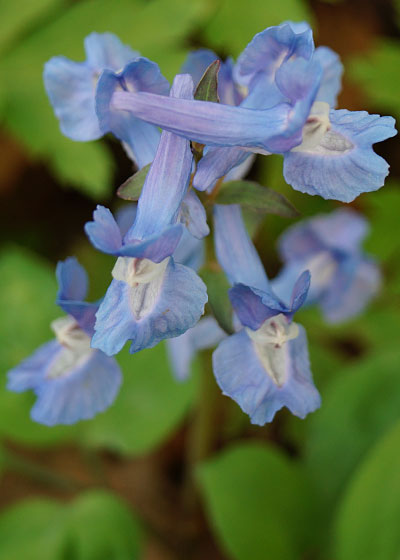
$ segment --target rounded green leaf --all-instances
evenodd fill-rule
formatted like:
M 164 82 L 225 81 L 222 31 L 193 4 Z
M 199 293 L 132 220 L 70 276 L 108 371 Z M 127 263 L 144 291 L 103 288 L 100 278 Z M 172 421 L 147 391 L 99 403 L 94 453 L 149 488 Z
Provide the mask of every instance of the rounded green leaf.
M 322 407 L 309 420 L 309 433 L 306 460 L 309 472 L 325 505 L 325 512 L 331 513 L 332 506 L 359 462 L 368 450 L 388 427 L 400 417 L 400 380 L 398 362 L 398 350 L 369 357 L 345 370 L 324 389 Z
M 13 506 L 0 516 L 0 560 L 64 560 L 68 558 L 75 560 L 137 560 L 140 554 L 141 538 L 141 529 L 125 503 L 121 501 L 118 497 L 104 491 L 90 491 L 80 495 L 71 504 L 65 505 L 52 500 L 36 499 L 28 500 Z
M 400 425 L 398 421 L 370 452 L 351 482 L 338 512 L 336 523 L 335 553 L 331 556 L 337 560 L 398 560 L 400 552 L 400 476 Z
M 201 465 L 198 470 L 198 478 L 210 519 L 217 537 L 230 556 L 236 560 L 293 560 L 298 560 L 307 548 L 307 541 L 313 528 L 312 509 L 312 494 L 299 464 L 290 460 L 276 449 L 257 443 L 248 443 L 231 447 Z

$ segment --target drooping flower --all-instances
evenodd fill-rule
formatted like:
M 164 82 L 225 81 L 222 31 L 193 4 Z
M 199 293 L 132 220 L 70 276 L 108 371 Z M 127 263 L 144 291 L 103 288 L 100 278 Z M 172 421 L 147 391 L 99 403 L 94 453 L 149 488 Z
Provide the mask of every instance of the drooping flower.
M 294 284 L 289 305 L 282 302 L 272 291 L 261 262 L 243 224 L 239 206 L 215 206 L 215 237 L 217 257 L 233 286 L 229 293 L 231 302 L 242 327 L 238 332 L 222 341 L 213 355 L 214 374 L 223 393 L 233 398 L 250 417 L 252 422 L 261 425 L 271 421 L 279 409 L 286 407 L 294 414 L 302 418 L 320 406 L 320 396 L 313 383 L 308 356 L 306 335 L 303 327 L 293 322 L 293 316 L 305 300 L 309 286 L 309 272 L 303 273 Z
M 272 281 L 273 290 L 286 302 L 290 296 L 290 290 L 294 280 L 301 272 L 307 269 L 311 271 L 311 285 L 307 300 L 307 304 L 316 304 L 320 306 L 326 320 L 330 322 L 338 322 L 348 319 L 361 312 L 370 299 L 377 293 L 380 285 L 380 273 L 377 264 L 363 252 L 361 245 L 368 231 L 367 221 L 360 215 L 349 209 L 343 208 L 326 215 L 320 215 L 294 225 L 283 234 L 279 242 L 279 251 L 285 265 L 277 278 Z
M 163 339 L 181 335 L 198 321 L 203 312 L 207 298 L 205 285 L 192 269 L 174 262 L 172 256 L 182 236 L 185 227 L 179 221 L 182 202 L 187 194 L 193 159 L 188 140 L 163 131 L 154 161 L 149 171 L 139 199 L 134 223 L 123 237 L 110 211 L 100 206 L 94 214 L 94 221 L 86 225 L 85 229 L 94 246 L 104 252 L 116 255 L 118 259 L 112 272 L 113 280 L 98 311 L 92 345 L 110 355 L 117 353 L 127 341 L 131 340 L 130 352 L 153 346 Z M 193 93 L 193 83 L 190 76 L 182 76 L 175 79 L 170 95 L 180 97 L 191 97 Z
M 116 71 L 122 68 L 130 61 L 138 57 L 139 53 L 122 44 L 116 36 L 110 33 L 92 33 L 85 38 L 84 43 L 86 58 L 85 62 L 74 62 L 62 56 L 53 57 L 45 64 L 44 73 L 44 82 L 46 90 L 56 115 L 60 122 L 61 131 L 68 137 L 74 140 L 81 141 L 93 140 L 101 137 L 103 133 L 100 129 L 95 110 L 95 94 L 97 82 L 101 72 L 105 69 Z
M 109 109 L 109 101 L 114 90 L 155 92 L 161 95 L 167 95 L 169 87 L 168 81 L 161 75 L 158 65 L 143 57 L 137 52 L 122 44 L 116 36 L 110 33 L 91 33 L 85 40 L 86 61 L 80 63 L 74 62 L 64 57 L 54 57 L 45 64 L 44 79 L 46 89 L 63 133 L 73 140 L 85 141 L 97 139 L 110 131 L 121 140 L 128 154 L 140 168 L 152 161 L 160 138 L 160 133 L 156 127 L 127 114 L 116 113 Z M 99 87 L 100 93 L 95 100 L 96 92 Z
M 84 270 L 75 259 L 71 258 L 57 265 L 57 276 L 59 284 L 57 303 L 68 315 L 55 320 L 51 326 L 57 338 L 43 345 L 32 355 L 8 373 L 8 390 L 20 392 L 32 389 L 37 396 L 37 400 L 31 411 L 32 420 L 51 426 L 58 424 L 72 424 L 80 420 L 91 418 L 111 405 L 118 393 L 122 379 L 121 372 L 116 361 L 98 350 L 91 348 L 90 342 L 94 329 L 95 313 L 99 305 L 83 302 L 87 291 L 87 277 Z

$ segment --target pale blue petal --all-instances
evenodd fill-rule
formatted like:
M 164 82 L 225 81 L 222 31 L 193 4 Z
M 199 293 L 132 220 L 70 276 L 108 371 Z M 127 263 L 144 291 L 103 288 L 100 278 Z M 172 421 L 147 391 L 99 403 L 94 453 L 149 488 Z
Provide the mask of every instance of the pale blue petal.
M 132 114 L 114 110 L 109 106 L 114 91 L 143 91 L 166 95 L 169 88 L 168 81 L 163 77 L 157 64 L 145 58 L 141 57 L 128 64 L 124 69 L 122 73 L 118 74 L 108 70 L 104 71 L 98 83 L 96 95 L 96 110 L 103 133 L 111 132 L 121 140 L 127 144 L 139 168 L 150 163 L 153 159 L 161 136 L 157 128 L 136 118 Z
M 106 69 L 117 71 L 123 68 L 129 62 L 139 56 L 139 53 L 121 42 L 117 36 L 111 33 L 99 33 L 93 32 L 86 37 L 84 41 L 84 46 L 87 58 L 87 62 L 90 67 L 99 71 Z
M 155 158 L 146 178 L 138 203 L 136 220 L 133 227 L 126 235 L 125 242 L 128 243 L 133 240 L 142 240 L 161 232 L 176 221 L 182 201 L 187 191 L 190 178 L 193 158 L 190 147 L 189 142 L 185 139 L 164 131 L 159 144 Z M 175 78 L 169 99 L 174 99 L 185 100 L 192 97 L 193 84 L 189 75 L 182 75 Z
M 95 140 L 103 135 L 99 125 L 95 110 L 95 90 L 98 77 L 102 70 L 106 68 L 117 71 L 139 54 L 122 44 L 117 37 L 109 33 L 100 34 L 92 33 L 85 40 L 85 48 L 87 56 L 87 62 L 77 63 L 63 57 L 54 57 L 45 64 L 44 73 L 44 81 L 46 90 L 56 115 L 60 122 L 62 133 L 73 140 L 82 141 Z
M 117 255 L 122 246 L 122 241 L 121 232 L 110 210 L 102 206 L 98 205 L 93 214 L 93 221 L 85 224 L 85 231 L 91 242 L 97 249 L 103 252 Z
M 93 351 L 88 359 L 78 367 L 69 371 L 65 376 L 44 379 L 39 391 L 37 400 L 31 412 L 32 419 L 43 424 L 50 426 L 61 424 L 73 424 L 80 420 L 93 418 L 96 414 L 103 411 L 110 406 L 117 396 L 122 380 L 120 368 L 115 360 L 106 356 L 102 352 Z
M 121 236 L 124 237 L 127 232 L 133 225 L 136 216 L 137 208 L 137 204 L 128 202 L 128 203 L 124 205 L 117 210 L 115 214 L 115 219 L 121 233 Z
M 184 224 L 190 233 L 196 238 L 201 239 L 209 234 L 210 230 L 207 221 L 206 212 L 203 205 L 192 189 L 186 195 L 182 202 L 179 217 L 180 222 Z
M 284 266 L 283 266 L 278 275 L 273 279 L 270 282 L 271 289 L 278 298 L 288 306 L 290 305 L 294 285 L 300 275 L 305 269 L 305 261 L 301 260 L 294 260 L 289 262 Z M 311 279 L 311 283 L 307 298 L 307 303 L 311 303 L 314 302 L 314 298 L 320 296 L 320 290 L 314 290 L 314 278 L 312 275 Z
M 64 261 L 58 262 L 56 272 L 59 288 L 57 295 L 56 302 L 65 312 L 75 318 L 80 327 L 88 334 L 92 336 L 95 320 L 95 314 L 98 308 L 98 303 L 90 303 L 83 301 L 85 299 L 88 287 L 87 273 L 75 258 L 70 257 Z
M 196 271 L 204 264 L 205 254 L 204 241 L 194 237 L 184 228 L 183 234 L 176 249 L 173 254 L 174 261 L 189 267 Z
M 70 257 L 63 261 L 58 262 L 56 270 L 56 274 L 59 290 L 58 288 L 57 299 L 62 300 L 66 300 L 83 301 L 86 297 L 88 289 L 88 278 L 85 269 L 78 263 L 77 259 L 73 257 Z
M 194 86 L 196 88 L 198 84 L 208 66 L 218 59 L 217 55 L 212 51 L 208 49 L 198 49 L 198 50 L 189 52 L 181 68 L 180 74 L 190 74 L 193 80 Z
M 61 350 L 63 348 L 57 340 L 52 340 L 39 347 L 32 355 L 24 360 L 16 367 L 10 370 L 7 375 L 8 379 L 7 385 L 7 389 L 16 392 L 22 392 L 31 389 L 36 390 L 38 386 L 42 383 L 44 377 L 48 366 Z
M 348 208 L 340 208 L 328 214 L 315 216 L 303 225 L 308 224 L 309 229 L 323 246 L 349 253 L 358 251 L 363 240 L 369 232 L 369 226 L 367 220 L 360 214 Z
M 231 169 L 240 165 L 251 156 L 251 153 L 237 147 L 216 147 L 207 149 L 203 157 L 198 164 L 193 181 L 193 185 L 197 190 L 202 191 L 208 190 L 212 187 L 218 179 L 226 175 Z
M 185 228 L 182 223 L 178 223 L 165 228 L 162 232 L 160 232 L 148 237 L 143 240 L 139 240 L 129 239 L 116 254 L 120 256 L 125 256 L 139 258 L 145 258 L 157 263 L 172 255 L 179 243 Z
M 215 247 L 218 260 L 225 272 L 231 284 L 242 283 L 263 290 L 268 290 L 268 280 L 262 263 L 245 227 L 242 216 L 240 206 L 236 205 L 215 205 L 214 210 L 215 238 Z
M 173 254 L 181 238 L 184 227 L 181 223 L 171 225 L 153 234 L 142 240 L 132 238 L 133 226 L 129 229 L 122 243 L 120 230 L 111 212 L 102 206 L 98 206 L 94 214 L 94 221 L 85 224 L 85 231 L 93 245 L 100 251 L 117 256 L 124 256 L 149 259 L 155 262 L 160 262 L 165 258 Z
M 224 182 L 242 179 L 248 174 L 251 168 L 254 163 L 256 156 L 256 154 L 249 152 L 249 156 L 245 159 L 238 165 L 230 170 L 225 177 Z
M 252 81 L 257 75 L 262 74 L 267 76 L 272 85 L 277 68 L 288 59 L 299 56 L 306 59 L 310 58 L 314 49 L 314 45 L 312 35 L 312 31 L 307 24 L 301 24 L 301 27 L 288 21 L 278 26 L 270 27 L 255 35 L 252 40 L 241 54 L 238 59 L 235 71 L 235 77 L 237 81 L 243 85 L 250 86 Z
M 243 95 L 234 80 L 234 71 L 235 65 L 232 58 L 228 57 L 225 62 L 221 62 L 220 69 L 218 75 L 218 92 L 221 103 L 236 106 L 240 104 L 243 100 Z
M 235 312 L 243 325 L 255 330 L 261 327 L 262 323 L 266 320 L 278 314 L 282 313 L 290 320 L 294 314 L 304 303 L 306 299 L 310 285 L 310 272 L 304 271 L 296 280 L 292 285 L 289 305 L 278 298 L 276 294 L 270 290 L 265 291 L 242 284 L 236 284 L 229 291 L 229 297 Z
M 95 110 L 95 72 L 84 63 L 76 63 L 64 57 L 59 56 L 52 58 L 45 64 L 43 78 L 46 91 L 56 116 L 59 120 L 62 133 L 73 140 L 78 141 L 86 141 L 98 139 L 102 136 Z
M 242 325 L 255 330 L 259 329 L 266 320 L 280 313 L 287 312 L 288 308 L 271 294 L 250 287 L 243 284 L 237 284 L 229 290 L 229 297 L 234 310 Z
M 306 336 L 303 328 L 299 326 L 300 332 L 297 338 L 288 342 L 289 362 L 286 381 L 282 387 L 278 387 L 266 372 L 257 355 L 253 343 L 244 330 L 221 342 L 219 346 L 213 355 L 213 362 L 214 372 L 218 383 L 224 394 L 236 401 L 245 413 L 249 415 L 252 423 L 262 425 L 273 420 L 276 412 L 285 406 L 294 414 L 302 418 L 320 406 L 320 395 L 313 384 L 308 357 Z
M 301 142 L 301 129 L 295 139 L 293 135 L 292 108 L 287 104 L 282 104 L 267 110 L 255 110 L 215 103 L 186 99 L 166 98 L 154 94 L 144 93 L 115 92 L 112 99 L 113 108 L 125 111 L 129 111 L 137 117 L 169 131 L 194 141 L 213 146 L 234 146 L 257 147 L 270 151 L 285 152 Z
M 330 111 L 331 130 L 326 133 L 317 147 L 306 151 L 292 151 L 285 154 L 284 163 L 284 172 L 285 180 L 297 190 L 313 195 L 319 195 L 326 199 L 332 199 L 344 202 L 350 202 L 363 192 L 369 192 L 379 189 L 383 184 L 388 173 L 389 167 L 385 160 L 376 154 L 371 145 L 398 134 L 394 127 L 395 120 L 390 117 L 381 117 L 377 115 L 370 115 L 364 111 L 352 112 L 346 110 Z
M 305 302 L 310 287 L 311 277 L 310 271 L 306 270 L 299 277 L 294 285 L 291 298 L 290 309 L 292 313 L 295 313 Z
M 285 146 L 296 143 L 300 144 L 302 140 L 302 130 L 310 113 L 311 107 L 315 100 L 322 78 L 322 68 L 318 61 L 312 59 L 308 61 L 298 58 L 293 60 L 289 60 L 278 69 L 276 73 L 276 82 L 281 92 L 288 100 L 292 108 L 286 125 L 284 134 L 277 136 L 274 142 L 271 142 L 273 152 L 281 153 L 285 152 Z
M 378 293 L 381 283 L 381 276 L 379 268 L 375 262 L 371 259 L 360 257 L 358 259 L 354 258 L 350 260 L 346 263 L 342 263 L 332 281 L 331 287 L 321 298 L 321 306 L 325 319 L 331 323 L 336 323 L 347 320 L 361 313 L 372 298 Z
M 212 316 L 207 316 L 199 321 L 194 327 L 188 330 L 181 336 L 167 340 L 167 349 L 173 372 L 176 378 L 180 381 L 186 380 L 190 374 L 190 367 L 193 359 L 199 350 L 214 348 L 220 341 L 226 338 L 226 334 L 219 326 L 216 320 Z
M 154 297 L 154 304 L 145 314 L 138 319 L 135 315 L 130 304 L 131 298 L 135 297 L 135 289 L 123 282 L 113 280 L 99 309 L 95 329 L 95 333 L 92 340 L 92 346 L 102 350 L 109 355 L 119 352 L 128 339 L 132 341 L 130 349 L 132 353 L 155 345 L 164 339 L 181 335 L 188 329 L 195 325 L 204 311 L 204 306 L 207 300 L 206 288 L 204 284 L 194 271 L 180 264 L 176 264 L 170 258 L 159 292 Z
M 316 49 L 314 53 L 314 60 L 317 60 L 321 65 L 323 69 L 323 75 L 320 87 L 317 94 L 316 101 L 322 101 L 328 103 L 331 108 L 335 108 L 337 104 L 337 98 L 340 92 L 341 86 L 341 82 L 343 71 L 343 67 L 339 55 L 329 48 L 324 46 L 321 46 Z

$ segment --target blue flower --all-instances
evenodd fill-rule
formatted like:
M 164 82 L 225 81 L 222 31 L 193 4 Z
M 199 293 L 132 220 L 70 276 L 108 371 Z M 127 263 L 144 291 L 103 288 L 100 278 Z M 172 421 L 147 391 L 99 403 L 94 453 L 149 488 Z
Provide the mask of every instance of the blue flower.
M 115 360 L 90 346 L 96 312 L 98 305 L 81 301 L 85 297 L 87 289 L 87 279 L 85 271 L 72 257 L 57 265 L 57 275 L 59 286 L 57 301 L 58 305 L 69 314 L 54 321 L 51 326 L 57 338 L 43 345 L 32 355 L 8 373 L 8 390 L 20 392 L 32 389 L 38 398 L 31 412 L 32 420 L 51 426 L 58 424 L 72 424 L 80 420 L 91 418 L 111 405 L 118 393 L 122 379 L 119 367 Z
M 361 312 L 380 287 L 380 273 L 377 264 L 362 251 L 361 244 L 368 231 L 368 224 L 362 216 L 349 209 L 338 209 L 330 214 L 317 216 L 297 224 L 286 231 L 281 238 L 279 244 L 280 255 L 285 264 L 281 272 L 272 284 L 275 293 L 286 302 L 290 296 L 290 290 L 294 280 L 302 271 L 308 269 L 311 273 L 311 285 L 307 300 L 307 304 L 319 304 L 327 322 L 337 322 L 345 320 Z
M 100 34 L 92 33 L 85 40 L 86 61 L 81 63 L 74 62 L 64 57 L 54 57 L 46 63 L 44 73 L 45 87 L 56 114 L 59 119 L 62 132 L 72 140 L 85 141 L 96 139 L 110 132 L 121 140 L 128 154 L 140 168 L 152 161 L 160 138 L 158 128 L 137 119 L 131 115 L 117 113 L 109 108 L 109 102 L 114 90 L 152 92 L 164 95 L 168 94 L 169 83 L 161 74 L 158 65 L 141 56 L 136 52 L 121 43 L 117 37 L 109 33 Z
M 95 93 L 97 81 L 101 73 L 105 69 L 116 71 L 122 68 L 130 61 L 138 57 L 139 53 L 122 44 L 116 36 L 110 33 L 92 33 L 85 38 L 84 43 L 86 55 L 86 61 L 78 63 L 61 56 L 54 57 L 45 64 L 44 73 L 44 81 L 46 90 L 56 115 L 60 122 L 60 126 L 64 135 L 74 140 L 83 141 L 93 140 L 101 137 L 103 133 L 100 129 L 95 110 Z
M 233 307 L 243 329 L 222 341 L 213 355 L 214 374 L 223 393 L 233 398 L 250 417 L 252 422 L 261 425 L 271 421 L 278 410 L 285 406 L 294 414 L 302 418 L 320 406 L 320 396 L 313 383 L 308 356 L 306 335 L 303 328 L 292 321 L 293 315 L 303 305 L 309 286 L 310 276 L 307 271 L 299 277 L 293 287 L 289 304 L 284 303 L 272 291 L 260 260 L 243 224 L 239 206 L 215 206 L 215 236 L 217 257 L 233 286 L 229 293 Z
M 156 155 L 147 176 L 138 202 L 136 216 L 133 224 L 123 237 L 110 211 L 99 206 L 94 214 L 94 221 L 86 224 L 85 229 L 91 241 L 99 250 L 119 257 L 112 272 L 113 279 L 96 316 L 95 333 L 92 340 L 93 347 L 99 348 L 109 355 L 119 352 L 128 339 L 132 341 L 130 351 L 134 352 L 153 346 L 163 339 L 180 335 L 196 324 L 203 312 L 207 297 L 205 285 L 193 270 L 174 261 L 171 256 L 177 248 L 185 228 L 181 222 L 182 214 L 194 216 L 194 226 L 204 235 L 205 213 L 198 200 L 187 197 L 193 157 L 187 140 L 164 131 L 161 136 Z M 193 81 L 186 74 L 175 79 L 170 95 L 190 98 L 193 94 Z M 181 208 L 184 200 L 189 209 Z
M 158 128 L 141 120 L 136 118 L 131 114 L 113 110 L 109 105 L 114 91 L 139 91 L 156 93 L 162 96 L 168 95 L 169 82 L 163 77 L 157 64 L 143 57 L 139 57 L 129 63 L 121 70 L 117 72 L 105 68 L 99 79 L 96 91 L 96 111 L 99 121 L 99 125 L 103 134 L 110 132 L 122 141 L 129 155 L 140 168 L 152 162 L 160 139 L 160 134 Z
M 372 150 L 372 145 L 396 134 L 393 118 L 365 113 L 331 109 L 336 103 L 341 81 L 342 66 L 337 55 L 326 47 L 314 48 L 311 31 L 307 24 L 294 24 L 289 22 L 258 33 L 241 55 L 233 71 L 232 86 L 235 78 L 247 90 L 247 95 L 238 107 L 198 101 L 169 99 L 165 104 L 158 96 L 138 93 L 115 92 L 112 103 L 115 108 L 130 111 L 137 117 L 208 146 L 193 183 L 200 190 L 210 189 L 213 183 L 246 157 L 245 151 L 264 153 L 282 153 L 284 157 L 284 173 L 286 181 L 297 190 L 325 198 L 349 202 L 361 193 L 380 189 L 388 173 L 388 164 Z
M 295 189 L 311 195 L 319 195 L 326 199 L 332 199 L 344 202 L 350 202 L 363 192 L 375 191 L 380 188 L 389 172 L 389 166 L 385 160 L 374 152 L 372 145 L 396 135 L 395 120 L 391 117 L 381 117 L 377 115 L 371 115 L 364 111 L 351 112 L 346 110 L 330 110 L 327 104 L 321 102 L 310 116 L 304 130 L 303 143 L 284 155 L 284 178 Z

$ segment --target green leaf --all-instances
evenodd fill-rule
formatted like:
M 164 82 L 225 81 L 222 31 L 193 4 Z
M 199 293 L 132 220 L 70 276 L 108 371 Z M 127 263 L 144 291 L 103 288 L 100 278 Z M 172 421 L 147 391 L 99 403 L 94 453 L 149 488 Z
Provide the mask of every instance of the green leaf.
M 400 544 L 400 476 L 400 422 L 397 422 L 370 452 L 351 482 L 338 512 L 336 520 L 336 528 L 335 553 L 331 556 L 337 560 L 352 560 L 356 559 L 375 560 L 397 560 L 399 556 Z M 381 374 L 382 370 L 376 372 Z
M 140 558 L 140 552 L 142 536 L 140 527 L 133 517 L 127 505 L 115 495 L 104 491 L 97 490 L 83 493 L 70 505 L 69 522 L 66 528 L 68 540 L 68 550 L 73 560 L 134 560 Z
M 205 37 L 211 45 L 236 57 L 245 47 L 255 34 L 261 31 L 267 26 L 278 25 L 286 20 L 297 21 L 307 21 L 312 24 L 312 14 L 306 2 L 302 0 L 282 0 L 278 2 L 265 2 L 265 0 L 221 0 L 218 4 L 219 8 L 214 17 L 209 19 L 209 22 L 204 31 Z
M 81 495 L 71 503 L 66 505 L 51 500 L 37 499 L 28 500 L 12 507 L 0 517 L 0 560 L 38 560 L 63 560 L 68 557 L 77 560 L 134 560 L 140 558 L 141 530 L 126 505 L 118 497 L 103 491 L 89 491 Z
M 238 180 L 222 183 L 221 187 L 214 201 L 219 204 L 239 204 L 245 207 L 259 212 L 276 214 L 281 216 L 290 218 L 298 216 L 299 213 L 285 196 L 267 187 L 264 187 L 255 182 Z
M 142 454 L 152 450 L 170 435 L 177 427 L 182 420 L 194 397 L 196 390 L 194 378 L 184 383 L 177 382 L 169 368 L 164 344 L 160 344 L 154 348 L 131 355 L 126 347 L 117 358 L 124 372 L 124 382 L 116 402 L 104 413 L 91 420 L 80 425 L 81 432 L 80 436 L 87 445 L 98 447 L 103 447 L 126 454 Z
M 72 435 L 74 429 L 70 427 L 49 428 L 33 422 L 29 417 L 29 411 L 35 399 L 31 392 L 17 394 L 6 390 L 6 372 L 26 358 L 40 345 L 54 337 L 50 329 L 50 322 L 64 313 L 54 303 L 57 289 L 54 269 L 30 252 L 16 247 L 10 247 L 0 252 L 0 312 L 2 319 L 0 326 L 0 345 L 2 349 L 0 356 L 0 367 L 2 378 L 0 385 L 0 434 L 26 444 L 52 444 Z
M 151 164 L 148 164 L 142 168 L 125 181 L 117 190 L 117 195 L 121 198 L 125 200 L 133 201 L 137 201 L 139 198 L 145 181 L 150 168 Z
M 367 451 L 394 421 L 400 417 L 400 378 L 398 372 L 398 348 L 392 351 L 368 357 L 363 361 L 347 368 L 324 390 L 322 408 L 309 418 L 309 434 L 306 460 L 310 474 L 325 505 L 325 513 L 331 512 L 335 501 L 343 490 L 347 481 Z
M 200 275 L 207 287 L 208 297 L 208 303 L 214 316 L 221 328 L 229 334 L 233 334 L 232 313 L 232 309 L 228 294 L 228 291 L 230 287 L 225 275 L 221 270 L 215 270 L 207 268 L 200 271 Z
M 20 0 L 18 4 L 10 0 L 1 0 L 0 5 L 1 16 L 0 23 L 0 51 L 12 46 L 12 43 L 25 33 L 30 31 L 36 24 L 40 24 L 42 18 L 54 13 L 54 9 L 66 4 L 64 0 Z
M 365 53 L 363 56 L 355 57 L 348 63 L 347 69 L 351 77 L 361 84 L 370 99 L 373 103 L 400 117 L 400 99 L 398 93 L 398 83 L 394 69 L 399 67 L 400 63 L 400 41 L 385 39 L 378 42 L 366 58 Z
M 313 522 L 311 505 L 313 497 L 300 466 L 286 457 L 277 450 L 259 443 L 247 443 L 231 447 L 201 465 L 198 470 L 198 478 L 208 512 L 216 535 L 229 556 L 236 560 L 264 560 L 268 558 L 275 560 L 296 560 L 304 556 L 308 541 L 315 529 Z
M 13 506 L 4 512 L 0 517 L 0 560 L 38 560 L 55 560 L 62 558 L 63 538 L 60 528 L 66 521 L 67 516 L 58 503 L 50 500 L 42 499 L 31 499 Z
M 220 67 L 220 60 L 216 60 L 212 63 L 211 63 L 204 73 L 198 84 L 195 92 L 194 97 L 197 100 L 219 103 L 218 90 L 218 75 Z

